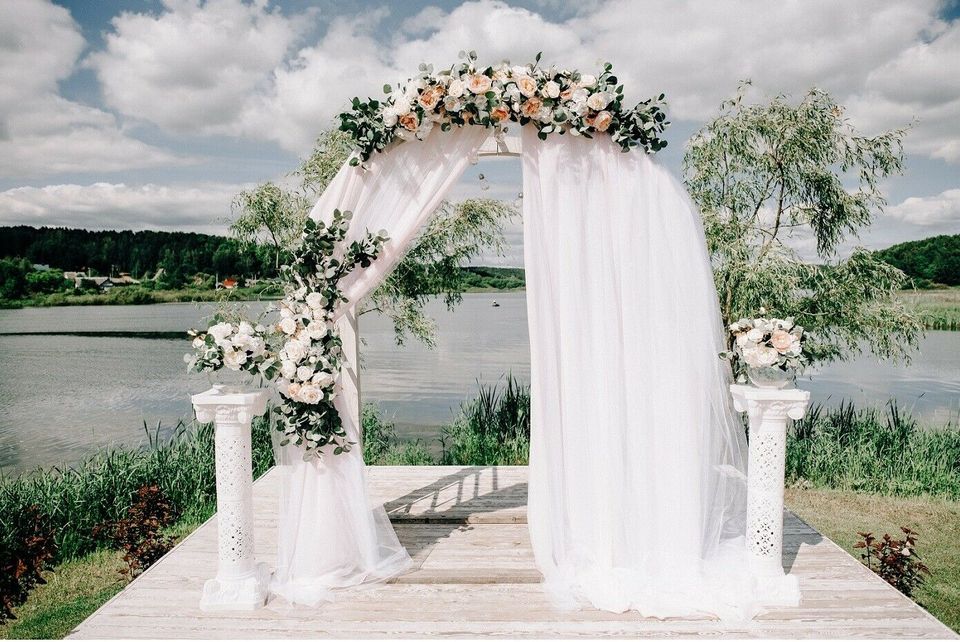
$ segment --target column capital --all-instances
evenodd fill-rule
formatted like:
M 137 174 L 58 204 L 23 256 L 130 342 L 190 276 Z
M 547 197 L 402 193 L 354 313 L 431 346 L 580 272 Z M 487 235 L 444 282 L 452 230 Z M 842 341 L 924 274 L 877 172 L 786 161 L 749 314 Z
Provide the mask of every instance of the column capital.
M 226 390 L 221 386 L 215 386 L 208 390 L 190 397 L 199 422 L 206 423 L 215 421 L 225 423 L 249 423 L 253 417 L 264 414 L 269 393 L 266 389 L 245 389 L 235 392 Z
M 751 385 L 733 384 L 730 388 L 732 395 L 735 409 L 740 412 L 747 412 L 751 419 L 778 419 L 785 420 L 789 418 L 797 421 L 804 416 L 810 400 L 810 391 L 793 388 L 776 389 L 760 388 Z

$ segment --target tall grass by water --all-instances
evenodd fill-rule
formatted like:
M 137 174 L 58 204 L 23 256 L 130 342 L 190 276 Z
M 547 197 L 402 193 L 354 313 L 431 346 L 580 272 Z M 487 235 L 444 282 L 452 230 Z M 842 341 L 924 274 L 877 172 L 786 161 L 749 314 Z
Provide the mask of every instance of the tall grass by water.
M 74 467 L 59 467 L 31 472 L 14 479 L 0 479 L 0 546 L 5 546 L 4 534 L 14 530 L 10 526 L 18 520 L 26 507 L 35 506 L 48 518 L 55 534 L 58 561 L 76 558 L 94 550 L 103 544 L 94 534 L 95 526 L 121 519 L 130 506 L 136 491 L 144 485 L 157 485 L 175 507 L 184 522 L 197 523 L 209 517 L 216 508 L 213 426 L 181 423 L 167 440 L 159 440 L 160 428 L 149 432 L 146 446 L 138 449 L 111 448 L 92 455 Z M 269 427 L 265 419 L 257 419 L 253 426 L 254 475 L 259 476 L 273 464 Z
M 918 313 L 927 329 L 955 331 L 960 330 L 960 287 L 938 289 L 909 291 L 904 292 L 899 296 Z

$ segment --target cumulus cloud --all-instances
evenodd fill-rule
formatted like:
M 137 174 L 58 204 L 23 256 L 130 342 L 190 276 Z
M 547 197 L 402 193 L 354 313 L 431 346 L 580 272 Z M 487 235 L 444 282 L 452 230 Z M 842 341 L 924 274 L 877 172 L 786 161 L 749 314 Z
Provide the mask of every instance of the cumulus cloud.
M 272 72 L 282 61 L 309 21 L 305 15 L 286 17 L 263 0 L 248 3 L 241 0 L 164 0 L 161 14 L 123 12 L 111 21 L 112 30 L 106 37 L 105 50 L 90 55 L 88 62 L 100 80 L 106 104 L 133 118 L 146 120 L 177 133 L 237 133 L 237 122 L 248 100 L 266 90 Z
M 750 78 L 762 92 L 799 94 L 817 84 L 849 104 L 856 122 L 872 129 L 919 122 L 908 140 L 912 150 L 953 161 L 960 159 L 960 134 L 952 125 L 960 116 L 960 89 L 953 65 L 959 54 L 960 24 L 939 20 L 937 0 L 879 5 L 870 1 L 786 3 L 707 3 L 691 0 L 652 0 L 639 9 L 633 0 L 612 0 L 584 5 L 569 19 L 551 20 L 540 13 L 492 0 L 469 1 L 447 12 L 432 6 L 404 19 L 386 40 L 378 29 L 389 16 L 388 9 L 369 11 L 356 18 L 334 18 L 320 39 L 285 56 L 297 36 L 294 20 L 269 11 L 263 1 L 248 5 L 236 0 L 167 0 L 163 14 L 125 14 L 115 20 L 106 50 L 92 57 L 111 104 L 125 113 L 182 131 L 219 132 L 277 141 L 286 149 L 302 153 L 353 95 L 379 95 L 381 84 L 402 79 L 424 61 L 447 65 L 463 47 L 477 49 L 485 60 L 527 61 L 542 49 L 546 60 L 588 69 L 607 59 L 615 64 L 632 100 L 666 91 L 674 118 L 699 121 L 710 117 L 741 79 Z M 214 15 L 219 17 L 223 33 L 205 33 Z M 254 47 L 272 33 L 271 46 Z M 555 12 L 547 0 L 542 10 Z
M 231 204 L 236 194 L 250 185 L 215 183 L 155 185 L 131 185 L 100 182 L 88 185 L 64 184 L 41 187 L 19 187 L 0 192 L 0 225 L 64 226 L 91 229 L 175 230 L 211 233 L 225 233 L 231 212 Z
M 0 173 L 6 177 L 32 177 L 66 171 L 106 171 L 136 167 L 150 167 L 181 160 L 175 155 L 132 138 L 125 133 L 113 115 L 100 109 L 68 100 L 59 95 L 57 83 L 72 74 L 85 43 L 79 29 L 67 10 L 48 2 L 36 0 L 8 0 L 0 4 Z
M 922 197 L 911 197 L 894 206 L 887 208 L 885 215 L 907 223 L 922 226 L 931 226 L 951 223 L 960 230 L 960 189 L 949 189 L 935 195 Z

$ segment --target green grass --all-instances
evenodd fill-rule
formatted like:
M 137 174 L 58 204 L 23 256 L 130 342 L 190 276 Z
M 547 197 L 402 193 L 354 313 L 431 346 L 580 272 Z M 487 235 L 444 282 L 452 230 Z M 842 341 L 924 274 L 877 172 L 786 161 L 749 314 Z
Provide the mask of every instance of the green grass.
M 859 491 L 903 496 L 927 494 L 952 499 L 960 499 L 960 429 L 954 424 L 943 426 L 925 426 L 904 412 L 892 400 L 884 410 L 870 408 L 858 409 L 847 402 L 834 410 L 815 405 L 802 421 L 797 422 L 788 436 L 786 459 L 786 472 L 788 483 L 805 481 L 816 487 Z
M 852 547 L 858 539 L 857 531 L 873 532 L 877 536 L 888 533 L 899 537 L 901 526 L 908 526 L 919 533 L 918 552 L 932 572 L 925 582 L 915 593 L 914 599 L 939 619 L 960 633 L 960 520 L 960 502 L 928 497 L 896 497 L 839 490 L 787 488 L 786 498 L 787 506 L 820 532 L 860 560 L 860 551 Z
M 911 291 L 904 291 L 900 296 L 905 302 L 921 315 L 925 326 L 929 329 L 960 331 L 960 287 L 949 288 Z

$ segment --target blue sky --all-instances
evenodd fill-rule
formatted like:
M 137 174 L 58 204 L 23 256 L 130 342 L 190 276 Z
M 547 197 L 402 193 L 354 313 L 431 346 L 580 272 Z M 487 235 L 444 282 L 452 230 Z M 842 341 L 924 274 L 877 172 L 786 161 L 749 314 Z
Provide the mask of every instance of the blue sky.
M 739 79 L 752 78 L 755 100 L 784 92 L 798 97 L 810 86 L 824 87 L 846 106 L 851 122 L 868 134 L 911 123 L 906 172 L 885 185 L 892 206 L 859 241 L 869 247 L 882 247 L 898 241 L 960 230 L 960 1 L 875 2 L 866 1 L 746 2 L 593 0 L 571 3 L 556 0 L 445 2 L 348 2 L 284 0 L 3 0 L 0 9 L 0 224 L 69 225 L 77 227 L 224 231 L 234 193 L 259 181 L 282 179 L 352 95 L 377 95 L 382 84 L 403 79 L 422 61 L 449 65 L 460 49 L 475 49 L 486 60 L 525 62 L 540 50 L 547 61 L 587 70 L 611 60 L 634 100 L 665 91 L 674 125 L 667 133 L 671 145 L 658 159 L 677 173 L 684 143 L 735 90 Z M 516 160 L 498 160 L 472 167 L 453 193 L 456 198 L 479 195 L 515 200 L 521 172 Z M 501 263 L 519 264 L 519 227 L 510 229 L 512 248 Z M 482 171 L 492 183 L 482 192 L 477 176 Z

